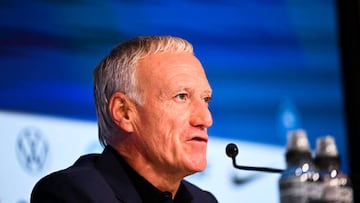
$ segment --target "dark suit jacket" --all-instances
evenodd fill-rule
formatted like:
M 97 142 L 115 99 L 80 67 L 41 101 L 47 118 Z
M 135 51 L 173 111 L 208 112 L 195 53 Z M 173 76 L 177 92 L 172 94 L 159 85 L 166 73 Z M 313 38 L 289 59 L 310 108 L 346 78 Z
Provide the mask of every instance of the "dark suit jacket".
M 117 159 L 115 154 L 108 148 L 105 148 L 102 154 L 91 154 L 80 157 L 73 165 L 66 169 L 55 172 L 44 177 L 35 185 L 31 194 L 30 203 L 47 203 L 64 202 L 73 203 L 78 202 L 95 203 L 141 203 L 142 201 L 134 186 L 124 170 L 124 168 Z M 217 201 L 215 197 L 210 193 L 202 190 L 196 186 L 184 180 L 183 179 L 183 184 L 193 197 L 192 203 L 216 203 Z

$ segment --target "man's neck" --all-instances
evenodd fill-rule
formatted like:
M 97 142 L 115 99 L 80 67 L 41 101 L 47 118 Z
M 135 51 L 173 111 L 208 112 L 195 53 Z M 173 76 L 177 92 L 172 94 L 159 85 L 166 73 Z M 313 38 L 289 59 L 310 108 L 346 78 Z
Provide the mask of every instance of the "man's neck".
M 183 177 L 175 172 L 173 173 L 167 168 L 155 167 L 160 164 L 157 164 L 152 162 L 136 150 L 134 150 L 134 146 L 127 145 L 123 144 L 123 145 L 115 147 L 114 148 L 123 158 L 132 169 L 155 187 L 164 192 L 170 192 L 174 198 L 179 187 Z

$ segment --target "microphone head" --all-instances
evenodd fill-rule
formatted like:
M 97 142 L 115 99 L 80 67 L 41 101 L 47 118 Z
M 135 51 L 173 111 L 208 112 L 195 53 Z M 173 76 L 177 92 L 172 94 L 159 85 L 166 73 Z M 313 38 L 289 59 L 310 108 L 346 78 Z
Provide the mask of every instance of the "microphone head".
M 227 156 L 231 157 L 232 158 L 236 157 L 238 153 L 238 149 L 236 144 L 232 143 L 229 143 L 226 147 L 226 152 Z

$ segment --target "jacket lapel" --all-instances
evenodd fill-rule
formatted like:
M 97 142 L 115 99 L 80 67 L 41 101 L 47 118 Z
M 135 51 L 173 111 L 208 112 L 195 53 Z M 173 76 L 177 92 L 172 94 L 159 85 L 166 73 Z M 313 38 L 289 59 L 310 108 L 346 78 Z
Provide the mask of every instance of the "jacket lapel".
M 119 201 L 125 203 L 142 203 L 141 199 L 131 181 L 127 175 L 123 167 L 117 157 L 118 156 L 114 150 L 107 146 L 101 155 L 101 157 L 97 163 L 96 166 L 99 171 L 110 186 L 115 194 Z

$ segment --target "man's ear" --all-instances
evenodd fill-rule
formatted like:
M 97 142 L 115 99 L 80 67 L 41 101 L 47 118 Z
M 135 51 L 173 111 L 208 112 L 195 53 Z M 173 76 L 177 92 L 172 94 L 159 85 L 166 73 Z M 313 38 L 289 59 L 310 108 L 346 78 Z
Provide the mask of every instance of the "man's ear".
M 109 111 L 112 118 L 115 123 L 126 132 L 132 132 L 133 128 L 130 116 L 129 117 L 130 112 L 131 102 L 125 94 L 120 92 L 115 92 L 111 97 L 109 103 Z

